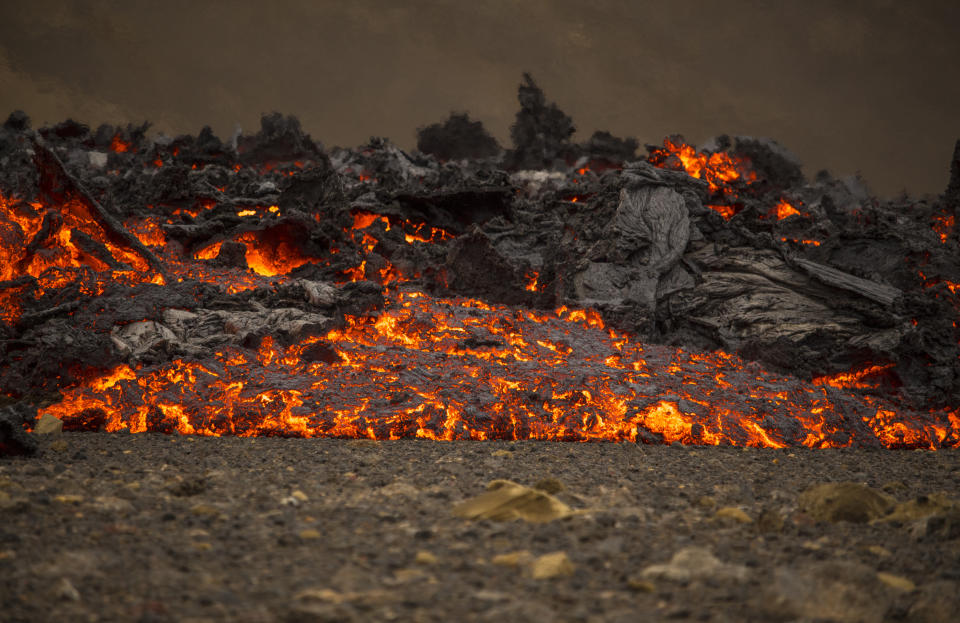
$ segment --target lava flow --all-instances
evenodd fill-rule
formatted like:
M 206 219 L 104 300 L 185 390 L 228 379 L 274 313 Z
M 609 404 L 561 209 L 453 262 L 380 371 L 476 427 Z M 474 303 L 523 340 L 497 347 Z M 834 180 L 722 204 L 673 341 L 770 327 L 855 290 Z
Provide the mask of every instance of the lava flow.
M 907 419 L 884 406 L 855 401 L 830 387 L 805 385 L 724 353 L 698 353 L 662 346 L 642 345 L 611 329 L 593 311 L 560 309 L 549 314 L 489 304 L 469 299 L 437 299 L 417 291 L 398 291 L 387 309 L 375 316 L 348 317 L 343 327 L 283 348 L 267 337 L 255 352 L 238 349 L 220 351 L 214 362 L 178 362 L 136 370 L 124 365 L 67 392 L 63 401 L 42 411 L 63 419 L 66 428 L 169 432 L 210 435 L 398 438 L 599 440 L 775 447 L 802 445 L 813 447 L 873 446 L 938 448 L 960 422 L 955 414 Z
M 917 239 L 937 246 L 918 283 L 912 264 L 888 280 L 882 269 L 858 264 L 860 251 L 830 256 L 838 240 L 855 240 L 856 211 L 828 223 L 821 188 L 762 178 L 736 150 L 705 152 L 671 138 L 652 151 L 648 162 L 676 173 L 655 172 L 627 156 L 599 172 L 579 164 L 565 171 L 505 171 L 492 164 L 438 162 L 376 140 L 365 148 L 325 154 L 290 121 L 272 119 L 244 151 L 213 142 L 152 143 L 129 133 L 105 133 L 97 154 L 88 143 L 53 148 L 30 138 L 37 184 L 23 184 L 25 199 L 0 193 L 0 348 L 7 362 L 0 372 L 3 401 L 29 403 L 35 414 L 60 417 L 66 429 L 217 435 L 372 438 L 376 439 L 618 441 L 771 447 L 873 447 L 934 449 L 960 447 L 960 410 L 952 397 L 957 339 L 944 319 L 956 272 L 945 258 L 956 243 L 953 215 L 926 212 Z M 730 352 L 773 362 L 767 368 Z M 928 379 L 931 391 L 915 392 Z

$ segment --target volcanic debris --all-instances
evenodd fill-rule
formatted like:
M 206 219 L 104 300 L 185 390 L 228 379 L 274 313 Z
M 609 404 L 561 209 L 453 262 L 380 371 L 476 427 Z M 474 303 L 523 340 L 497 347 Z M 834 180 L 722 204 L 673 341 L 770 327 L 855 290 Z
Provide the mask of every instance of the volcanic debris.
M 35 132 L 23 112 L 12 113 L 0 130 L 0 392 L 7 409 L 60 416 L 65 428 L 358 437 L 625 439 L 650 442 L 956 447 L 960 442 L 960 338 L 956 326 L 960 264 L 955 227 L 960 171 L 955 153 L 950 184 L 941 198 L 879 200 L 856 179 L 806 178 L 796 158 L 772 140 L 723 136 L 698 149 L 674 135 L 636 157 L 638 142 L 597 131 L 586 143 L 573 144 L 574 124 L 525 74 L 509 152 L 502 151 L 480 123 L 463 114 L 419 130 L 419 151 L 407 153 L 383 138 L 353 149 L 325 148 L 305 134 L 295 116 L 264 115 L 259 132 L 222 141 L 206 127 L 197 136 L 147 137 L 148 125 L 91 129 L 71 120 Z M 17 417 L 3 416 L 3 453 L 28 451 Z M 185 409 L 187 399 L 206 407 Z

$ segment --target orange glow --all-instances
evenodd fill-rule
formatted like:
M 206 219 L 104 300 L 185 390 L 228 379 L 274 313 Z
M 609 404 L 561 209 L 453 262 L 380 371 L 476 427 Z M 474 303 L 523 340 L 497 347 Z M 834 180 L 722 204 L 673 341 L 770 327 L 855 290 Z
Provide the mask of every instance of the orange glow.
M 725 220 L 729 220 L 736 214 L 736 210 L 731 206 L 719 205 L 713 204 L 709 204 L 705 206 L 719 213 Z
M 283 348 L 267 337 L 257 350 L 224 349 L 213 366 L 179 360 L 137 371 L 124 366 L 66 392 L 63 401 L 42 411 L 63 418 L 67 428 L 85 428 L 100 420 L 106 430 L 158 431 L 211 435 L 460 439 L 640 440 L 652 435 L 662 443 L 717 445 L 843 447 L 855 442 L 838 427 L 844 416 L 833 407 L 823 387 L 797 384 L 790 392 L 765 388 L 782 386 L 783 379 L 726 353 L 694 353 L 659 345 L 640 345 L 627 336 L 606 329 L 595 310 L 560 308 L 550 314 L 492 305 L 472 299 L 436 299 L 422 292 L 396 291 L 383 311 L 371 316 L 347 317 L 341 327 Z M 920 425 L 879 403 L 869 403 L 862 416 L 874 436 L 861 442 L 900 447 L 939 447 L 954 420 L 935 426 Z M 319 363 L 302 355 L 319 343 L 334 359 Z M 750 398 L 764 405 L 762 412 L 744 402 L 740 388 L 750 386 Z M 779 429 L 776 418 L 788 418 L 802 424 Z
M 132 146 L 130 143 L 123 140 L 119 133 L 114 135 L 112 139 L 110 147 L 111 151 L 118 153 L 124 153 L 133 151 Z
M 843 447 L 854 445 L 929 448 L 957 445 L 960 412 L 932 412 L 920 418 L 873 397 L 851 392 L 843 405 L 834 405 L 834 389 L 869 389 L 895 374 L 892 363 L 875 364 L 801 384 L 726 353 L 694 353 L 661 345 L 643 343 L 606 325 L 599 311 L 562 306 L 551 312 L 509 307 L 466 298 L 439 298 L 414 290 L 398 268 L 376 253 L 389 245 L 377 239 L 384 230 L 412 245 L 437 243 L 455 237 L 443 229 L 386 215 L 357 212 L 345 233 L 365 260 L 343 272 L 343 280 L 369 279 L 389 286 L 384 307 L 367 315 L 343 317 L 328 333 L 291 343 L 267 337 L 251 348 L 226 347 L 209 362 L 178 360 L 137 369 L 122 365 L 64 390 L 62 401 L 40 411 L 61 417 L 68 429 L 172 433 L 210 435 L 458 439 L 520 439 L 636 441 L 709 445 Z M 16 323 L 27 297 L 73 284 L 86 294 L 102 293 L 110 283 L 164 283 L 133 249 L 111 241 L 82 201 L 70 198 L 57 207 L 0 197 L 0 282 L 28 274 L 36 279 L 36 293 L 16 286 L 0 291 L 0 320 Z M 135 218 L 123 224 L 162 261 L 169 278 L 214 283 L 231 293 L 269 285 L 300 266 L 323 259 L 305 256 L 297 236 L 302 232 L 266 215 L 279 212 L 279 206 L 257 206 L 236 212 L 240 217 L 259 215 L 274 226 L 233 236 L 233 241 L 245 244 L 248 270 L 215 263 L 224 240 L 185 251 L 176 240 L 168 242 L 159 217 Z M 677 158 L 705 179 L 724 180 L 710 168 L 743 164 L 718 162 L 689 148 Z M 47 210 L 56 210 L 63 219 L 29 256 L 27 243 L 40 232 Z M 728 218 L 734 216 L 734 185 L 717 189 L 720 204 L 710 206 Z M 84 252 L 78 242 L 81 233 L 101 245 L 124 270 L 113 270 L 103 253 Z M 194 216 L 217 206 L 211 199 L 171 212 Z M 539 272 L 525 274 L 526 291 L 542 291 Z M 793 240 L 797 243 L 819 245 L 819 241 Z
M 404 232 L 404 239 L 409 245 L 415 242 L 428 243 L 436 243 L 454 238 L 453 234 L 446 231 L 441 228 L 428 226 L 424 223 L 417 223 L 407 220 L 399 220 L 391 221 L 391 217 L 361 211 L 354 214 L 353 230 L 360 231 L 368 228 L 378 221 L 382 223 L 385 231 L 391 231 L 393 226 L 399 226 Z M 378 241 L 364 232 L 361 242 L 368 253 L 373 250 Z
M 801 239 L 781 237 L 781 241 L 786 242 L 790 242 L 807 245 L 816 246 L 820 246 L 822 242 L 815 240 Z
M 664 166 L 669 156 L 676 156 L 682 164 L 683 169 L 692 177 L 705 180 L 708 184 L 710 192 L 736 197 L 736 192 L 731 186 L 734 182 L 749 183 L 755 182 L 757 178 L 756 174 L 751 168 L 748 160 L 722 152 L 711 153 L 699 152 L 692 146 L 684 143 L 676 143 L 667 137 L 663 147 L 651 154 L 651 162 L 656 166 Z
M 202 248 L 193 254 L 196 259 L 208 260 L 212 260 L 218 257 L 223 242 L 216 242 L 214 243 Z
M 894 368 L 894 364 L 888 363 L 869 366 L 855 371 L 817 377 L 813 378 L 813 383 L 819 385 L 828 385 L 839 388 L 865 388 L 872 387 L 875 385 L 869 381 L 870 377 L 875 377 L 885 371 Z
M 248 232 L 238 236 L 236 241 L 244 243 L 247 247 L 246 256 L 247 264 L 253 271 L 262 276 L 274 276 L 287 273 L 294 269 L 311 262 L 311 258 L 302 255 L 297 247 L 281 237 L 275 238 L 271 237 L 261 238 L 257 232 Z
M 27 244 L 41 229 L 46 209 L 42 204 L 19 202 L 0 195 L 0 227 L 8 233 L 5 239 L 14 243 L 0 243 L 0 280 L 8 280 L 24 275 L 38 277 L 49 268 L 76 268 L 89 267 L 101 273 L 109 268 L 102 260 L 87 253 L 73 241 L 81 232 L 102 245 L 115 261 L 124 263 L 136 270 L 152 275 L 149 265 L 137 252 L 130 248 L 118 245 L 110 238 L 90 212 L 86 204 L 76 199 L 68 199 L 56 209 L 63 218 L 55 230 L 50 232 L 46 239 L 39 242 L 39 248 L 28 256 Z
M 738 187 L 751 184 L 757 180 L 757 176 L 748 159 L 721 152 L 709 153 L 697 151 L 693 146 L 666 138 L 662 147 L 654 149 L 649 158 L 652 165 L 663 168 L 669 167 L 676 168 L 676 162 L 690 176 L 707 182 L 709 191 L 712 196 L 723 200 L 723 203 L 711 204 L 707 206 L 721 214 L 728 221 L 737 211 L 732 205 L 739 197 Z
M 526 277 L 528 281 L 525 287 L 525 290 L 533 292 L 538 292 L 538 284 L 539 274 L 535 271 L 531 271 L 533 272 L 527 274 Z
M 156 220 L 150 219 L 140 219 L 125 222 L 124 224 L 127 229 L 137 237 L 140 242 L 146 246 L 162 246 L 166 244 L 166 237 Z
M 933 229 L 940 237 L 941 243 L 945 244 L 954 228 L 955 224 L 955 217 L 952 213 L 947 215 L 939 215 L 934 217 Z
M 770 211 L 767 216 L 779 220 L 783 220 L 791 216 L 801 215 L 801 213 L 791 204 L 782 198 Z

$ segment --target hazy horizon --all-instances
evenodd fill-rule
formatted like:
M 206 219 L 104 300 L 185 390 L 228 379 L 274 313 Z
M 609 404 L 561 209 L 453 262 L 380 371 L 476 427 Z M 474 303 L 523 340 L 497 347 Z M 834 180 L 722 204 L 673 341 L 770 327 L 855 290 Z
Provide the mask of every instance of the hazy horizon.
M 0 8 L 0 116 L 22 108 L 38 127 L 72 118 L 90 125 L 152 122 L 154 131 L 170 135 L 198 132 L 204 124 L 226 139 L 238 124 L 249 134 L 258 131 L 260 114 L 275 111 L 296 115 L 313 138 L 329 146 L 361 145 L 371 136 L 385 136 L 406 149 L 414 146 L 416 128 L 446 119 L 451 111 L 469 112 L 507 148 L 522 72 L 529 71 L 551 100 L 575 120 L 578 142 L 600 129 L 651 144 L 677 132 L 695 144 L 720 134 L 772 137 L 800 157 L 809 178 L 824 167 L 839 178 L 859 171 L 878 195 L 940 193 L 946 187 L 953 145 L 960 134 L 960 82 L 955 78 L 960 42 L 953 32 L 960 19 L 960 3 L 933 1 L 904 4 L 881 0 L 786 2 L 772 6 L 756 0 L 675 5 L 607 0 L 588 5 L 565 0 L 508 0 L 465 3 L 420 0 L 399 5 L 381 0 L 351 2 L 202 3 L 93 0 L 76 4 L 44 0 Z

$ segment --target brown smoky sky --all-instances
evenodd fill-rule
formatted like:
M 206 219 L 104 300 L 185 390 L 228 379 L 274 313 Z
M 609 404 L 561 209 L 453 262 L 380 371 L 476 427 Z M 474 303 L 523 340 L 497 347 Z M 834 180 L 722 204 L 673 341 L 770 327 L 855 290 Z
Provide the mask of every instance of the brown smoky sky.
M 694 143 L 719 134 L 774 137 L 800 157 L 809 176 L 824 167 L 839 177 L 859 172 L 879 195 L 939 193 L 946 187 L 953 144 L 960 135 L 960 2 L 948 1 L 772 1 L 678 2 L 530 0 L 293 2 L 289 1 L 59 1 L 4 2 L 0 10 L 0 117 L 17 108 L 27 111 L 36 126 L 72 117 L 91 125 L 149 121 L 163 134 L 195 133 L 206 124 L 225 137 L 239 125 L 251 134 L 258 129 L 260 113 L 275 111 L 298 115 L 308 133 L 328 146 L 361 144 L 371 136 L 386 136 L 403 147 L 413 147 L 416 128 L 445 118 L 452 111 L 468 111 L 506 145 L 516 108 L 516 89 L 523 71 L 530 71 L 548 97 L 575 120 L 580 141 L 599 128 L 654 144 L 668 134 L 681 133 Z

